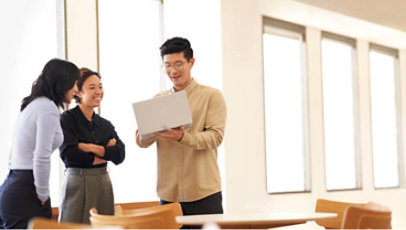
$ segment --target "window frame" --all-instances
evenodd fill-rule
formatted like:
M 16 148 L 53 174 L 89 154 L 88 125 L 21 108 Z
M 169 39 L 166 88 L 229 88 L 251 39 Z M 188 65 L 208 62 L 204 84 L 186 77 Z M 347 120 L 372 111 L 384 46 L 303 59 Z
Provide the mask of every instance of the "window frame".
M 363 186 L 362 175 L 362 168 L 361 149 L 360 142 L 361 138 L 360 131 L 360 113 L 359 108 L 360 100 L 358 91 L 359 87 L 358 80 L 359 78 L 357 70 L 357 52 L 356 39 L 333 33 L 325 31 L 322 31 L 321 34 L 320 46 L 322 46 L 322 40 L 325 39 L 339 43 L 345 44 L 352 47 L 352 53 L 351 57 L 352 67 L 352 88 L 353 110 L 353 128 L 354 126 L 353 135 L 354 143 L 353 150 L 354 148 L 355 178 L 355 188 L 329 189 L 327 187 L 327 163 L 326 152 L 325 119 L 324 105 L 325 101 L 324 96 L 324 88 L 323 83 L 324 79 L 323 72 L 321 75 L 321 79 L 322 83 L 321 88 L 322 94 L 321 99 L 322 97 L 323 129 L 323 139 L 324 165 L 326 192 L 349 191 L 353 191 L 362 190 Z M 321 54 L 321 68 L 323 68 L 323 58 Z
M 403 128 L 403 123 L 401 107 L 402 101 L 400 84 L 401 80 L 399 57 L 399 50 L 382 45 L 374 43 L 369 43 L 369 48 L 368 52 L 369 64 L 370 66 L 370 59 L 371 51 L 379 53 L 390 56 L 394 57 L 394 72 L 393 81 L 395 93 L 395 108 L 396 112 L 395 116 L 396 130 L 396 137 L 397 161 L 398 171 L 397 169 L 398 177 L 398 186 L 376 187 L 375 182 L 375 177 L 374 166 L 375 162 L 374 158 L 373 137 L 372 102 L 372 97 L 370 98 L 371 102 L 370 112 L 371 118 L 370 122 L 371 130 L 371 150 L 372 168 L 373 166 L 372 175 L 372 181 L 373 189 L 377 190 L 398 189 L 406 187 L 406 177 L 405 173 L 404 160 L 405 156 L 403 155 L 405 142 L 404 144 L 402 140 L 404 136 L 402 126 Z M 371 80 L 371 67 L 369 67 L 369 89 L 370 95 L 372 95 Z
M 301 49 L 301 69 L 302 101 L 302 123 L 303 143 L 302 150 L 303 148 L 304 178 L 304 191 L 284 191 L 272 192 L 268 191 L 268 171 L 267 160 L 268 156 L 266 142 L 267 131 L 265 125 L 264 134 L 265 143 L 264 141 L 265 157 L 265 176 L 266 192 L 270 195 L 283 194 L 312 193 L 311 178 L 310 156 L 309 135 L 310 137 L 309 128 L 309 119 L 308 96 L 308 86 L 307 63 L 306 29 L 304 26 L 264 16 L 263 19 L 261 42 L 262 47 L 263 81 L 263 96 L 264 100 L 263 109 L 266 105 L 266 99 L 265 97 L 266 93 L 264 60 L 264 45 L 263 34 L 270 34 L 290 38 L 302 40 Z M 266 112 L 264 108 L 264 124 L 266 124 Z

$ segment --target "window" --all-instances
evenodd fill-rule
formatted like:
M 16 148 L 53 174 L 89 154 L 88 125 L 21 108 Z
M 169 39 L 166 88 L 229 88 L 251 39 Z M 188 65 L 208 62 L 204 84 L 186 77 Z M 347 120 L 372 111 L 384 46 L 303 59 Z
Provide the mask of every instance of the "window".
M 304 28 L 299 26 L 272 19 L 264 18 L 264 25 L 263 41 L 264 69 L 265 124 L 266 150 L 267 187 L 268 193 L 290 192 L 309 191 L 309 182 L 307 152 L 304 141 L 305 111 L 305 92 L 304 94 L 305 84 L 305 57 Z
M 8 172 L 8 159 L 11 147 L 15 124 L 17 119 L 23 97 L 28 96 L 31 91 L 31 87 L 33 82 L 39 75 L 46 62 L 55 57 L 64 58 L 64 29 L 63 0 L 21 0 L 19 1 L 0 1 L 0 28 L 2 28 L 2 36 L 0 36 L 0 63 L 2 63 L 1 73 L 2 77 L 2 83 L 0 87 L 0 103 L 2 107 L 2 111 L 0 114 L 0 126 L 1 127 L 0 139 L 0 175 L 1 184 Z M 60 171 L 61 161 L 59 157 L 59 152 L 57 149 L 52 155 L 52 159 L 50 185 L 51 200 L 53 206 L 57 206 L 59 201 L 60 179 L 61 176 Z
M 395 83 L 397 75 L 398 62 L 397 57 L 397 51 L 376 45 L 371 45 L 370 56 L 370 80 L 371 102 L 372 130 L 373 163 L 374 169 L 374 184 L 376 188 L 382 188 L 395 187 L 399 186 L 398 148 L 397 139 L 397 126 L 396 93 Z
M 326 174 L 326 184 L 327 190 L 333 190 L 354 189 L 360 187 L 360 180 L 357 175 L 358 171 L 355 148 L 354 109 L 354 89 L 353 82 L 355 78 L 355 69 L 354 65 L 355 49 L 355 41 L 351 39 L 327 33 L 323 33 L 321 45 L 322 51 L 322 75 L 323 99 L 324 133 L 325 164 Z
M 142 0 L 138 1 L 128 0 L 119 0 L 115 1 L 101 0 L 98 3 L 99 11 L 99 34 L 100 68 L 104 89 L 104 97 L 101 108 L 101 115 L 112 122 L 118 134 L 126 146 L 126 160 L 120 165 L 109 164 L 116 202 L 128 202 L 152 200 L 158 200 L 155 190 L 156 184 L 156 147 L 152 146 L 146 149 L 142 149 L 137 146 L 135 140 L 136 122 L 131 103 L 146 99 L 149 99 L 162 90 L 159 86 L 165 87 L 165 82 L 160 68 L 161 60 L 158 47 L 162 44 L 161 7 L 161 1 Z

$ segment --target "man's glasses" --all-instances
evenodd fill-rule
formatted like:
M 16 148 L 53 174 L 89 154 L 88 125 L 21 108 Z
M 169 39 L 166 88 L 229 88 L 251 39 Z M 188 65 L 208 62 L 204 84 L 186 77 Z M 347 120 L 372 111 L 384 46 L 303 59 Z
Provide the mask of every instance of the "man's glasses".
M 161 66 L 166 70 L 164 71 L 171 71 L 173 67 L 176 71 L 181 70 L 183 66 L 185 63 L 186 62 L 178 61 L 173 64 L 173 65 L 169 63 L 165 63 Z

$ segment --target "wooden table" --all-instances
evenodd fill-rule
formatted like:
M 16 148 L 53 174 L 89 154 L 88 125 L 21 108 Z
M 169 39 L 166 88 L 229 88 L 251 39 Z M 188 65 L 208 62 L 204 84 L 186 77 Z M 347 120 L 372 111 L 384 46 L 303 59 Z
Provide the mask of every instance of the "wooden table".
M 178 216 L 176 218 L 177 223 L 181 224 L 190 225 L 202 225 L 206 223 L 215 223 L 222 228 L 246 229 L 251 228 L 261 229 L 268 228 L 290 225 L 305 223 L 305 222 L 310 221 L 333 218 L 337 217 L 337 214 L 331 213 L 317 213 L 313 212 L 305 213 L 279 213 L 274 212 L 270 213 L 258 213 L 236 214 L 210 214 L 200 215 Z

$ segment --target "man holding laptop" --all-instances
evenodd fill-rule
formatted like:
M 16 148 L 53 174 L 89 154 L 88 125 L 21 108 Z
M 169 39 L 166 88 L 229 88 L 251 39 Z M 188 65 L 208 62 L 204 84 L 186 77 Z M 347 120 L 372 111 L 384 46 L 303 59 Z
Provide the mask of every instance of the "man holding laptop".
M 158 154 L 158 173 L 157 192 L 162 204 L 180 201 L 184 215 L 203 214 L 212 214 L 223 213 L 220 175 L 217 160 L 217 147 L 222 143 L 226 119 L 226 105 L 222 94 L 219 90 L 199 84 L 191 75 L 191 70 L 195 61 L 190 43 L 186 38 L 174 37 L 166 41 L 160 48 L 164 68 L 174 87 L 157 95 L 158 96 L 168 95 L 185 89 L 187 96 L 192 116 L 192 125 L 188 128 L 183 127 L 177 128 L 166 128 L 164 132 L 157 132 L 154 137 L 147 139 L 142 139 L 137 131 L 137 144 L 144 148 L 148 147 L 156 141 Z

